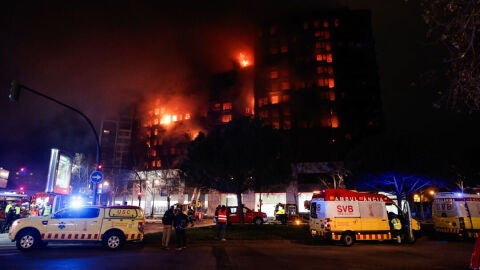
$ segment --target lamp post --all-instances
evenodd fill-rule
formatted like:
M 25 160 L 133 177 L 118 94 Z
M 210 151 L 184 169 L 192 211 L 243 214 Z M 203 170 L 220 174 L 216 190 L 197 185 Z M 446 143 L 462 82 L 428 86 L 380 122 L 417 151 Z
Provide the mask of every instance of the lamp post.
M 96 159 L 95 170 L 97 170 L 99 163 L 100 155 L 100 151 L 99 138 L 94 126 L 89 118 L 83 113 L 77 109 L 58 100 L 26 86 L 18 83 L 16 81 L 12 81 L 9 95 L 9 99 L 13 102 L 18 102 L 21 89 L 23 89 L 42 97 L 52 101 L 69 109 L 74 111 L 82 116 L 86 120 L 92 131 L 95 139 L 96 145 Z M 94 187 L 93 204 L 96 204 L 97 200 L 98 187 L 98 183 L 93 183 Z

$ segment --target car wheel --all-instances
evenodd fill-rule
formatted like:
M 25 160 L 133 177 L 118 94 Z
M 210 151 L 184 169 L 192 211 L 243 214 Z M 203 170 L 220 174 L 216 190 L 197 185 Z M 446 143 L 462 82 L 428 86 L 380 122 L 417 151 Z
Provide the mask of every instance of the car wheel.
M 341 238 L 341 242 L 346 246 L 350 246 L 354 243 L 355 239 L 353 235 L 352 234 L 352 233 L 347 232 L 343 234 Z
M 108 232 L 104 237 L 103 242 L 104 246 L 112 250 L 116 250 L 121 248 L 123 245 L 125 241 L 124 236 L 122 233 L 118 232 Z
M 260 218 L 255 218 L 254 223 L 257 225 L 262 225 L 263 224 L 263 220 Z
M 38 233 L 32 230 L 27 230 L 20 232 L 16 239 L 16 248 L 22 251 L 26 251 L 31 250 L 38 246 L 40 241 L 40 237 Z

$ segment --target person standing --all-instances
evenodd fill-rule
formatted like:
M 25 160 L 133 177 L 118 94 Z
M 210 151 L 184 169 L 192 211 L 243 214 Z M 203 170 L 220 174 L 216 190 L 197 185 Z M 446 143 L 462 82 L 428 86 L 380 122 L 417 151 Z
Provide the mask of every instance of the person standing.
M 227 214 L 227 210 L 225 206 L 226 205 L 222 205 L 220 209 L 218 209 L 217 222 L 218 238 L 222 240 L 220 241 L 226 241 L 225 234 L 228 218 Z
M 175 209 L 174 213 L 175 213 L 173 221 L 173 226 L 175 229 L 176 239 L 177 243 L 176 250 L 179 251 L 186 248 L 186 235 L 185 231 L 188 223 L 188 217 L 179 209 Z
M 168 248 L 171 236 L 173 220 L 174 218 L 174 210 L 173 212 L 174 207 L 172 205 L 170 208 L 166 210 L 162 218 L 163 229 L 162 242 L 162 248 L 166 250 L 168 250 Z

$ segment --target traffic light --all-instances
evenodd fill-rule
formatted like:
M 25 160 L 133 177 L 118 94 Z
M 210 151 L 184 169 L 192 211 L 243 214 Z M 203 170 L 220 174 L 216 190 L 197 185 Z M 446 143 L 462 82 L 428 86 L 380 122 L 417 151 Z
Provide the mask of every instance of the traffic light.
M 138 192 L 137 194 L 138 200 L 141 200 L 142 196 L 142 192 Z
M 24 194 L 24 188 L 25 187 L 21 186 L 19 188 L 19 194 Z
M 19 100 L 20 90 L 20 86 L 16 81 L 12 81 L 9 95 L 9 99 L 13 102 L 17 102 Z
M 100 171 L 102 170 L 102 165 L 100 164 L 97 166 L 97 170 Z

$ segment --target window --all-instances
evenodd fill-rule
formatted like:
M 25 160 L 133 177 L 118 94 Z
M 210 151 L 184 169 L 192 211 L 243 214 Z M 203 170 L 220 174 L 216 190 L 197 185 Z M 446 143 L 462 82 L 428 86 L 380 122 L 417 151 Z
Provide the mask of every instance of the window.
M 271 71 L 270 74 L 270 78 L 272 79 L 276 79 L 280 76 L 279 75 L 278 71 Z
M 213 110 L 217 111 L 220 110 L 220 103 L 215 103 L 213 107 Z
M 329 100 L 331 101 L 335 101 L 336 97 L 335 95 L 335 91 L 331 89 L 329 91 Z
M 331 44 L 330 42 L 322 41 L 317 41 L 315 44 L 315 48 L 318 49 L 326 51 L 331 51 Z
M 335 86 L 335 82 L 333 78 L 329 78 L 328 81 L 328 87 L 330 88 L 334 88 Z
M 329 24 L 327 20 L 324 20 L 323 25 L 324 28 L 328 28 Z
M 319 62 L 326 62 L 331 63 L 333 61 L 332 54 L 328 53 L 330 54 L 317 54 L 316 57 L 316 61 Z
M 328 31 L 316 31 L 314 34 L 315 37 L 321 39 L 330 39 L 330 32 Z
M 289 102 L 290 100 L 290 95 L 283 95 L 282 98 L 282 102 L 285 103 Z
M 339 127 L 339 123 L 338 116 L 334 115 L 332 115 L 331 118 L 331 127 L 333 128 L 337 128 Z
M 281 45 L 280 50 L 281 53 L 285 53 L 288 52 L 288 45 L 284 44 L 285 45 Z
M 279 91 L 279 84 L 277 83 L 272 83 L 271 87 L 271 91 Z
M 230 114 L 226 114 L 228 115 L 222 115 L 221 121 L 223 122 L 221 123 L 227 123 L 231 121 L 232 119 L 232 115 Z
M 273 116 L 271 117 L 278 118 L 279 116 L 279 111 L 277 110 L 272 110 L 271 115 Z
M 276 47 L 271 47 L 270 50 L 271 54 L 278 54 L 279 53 L 279 49 Z
M 287 81 L 283 81 L 285 82 L 281 82 L 281 90 L 286 90 L 290 89 L 290 83 Z
M 272 123 L 272 127 L 275 129 L 280 129 L 279 121 L 273 121 Z
M 161 167 L 161 160 L 157 160 L 156 163 L 156 167 Z
M 223 103 L 222 110 L 226 111 L 227 110 L 231 110 L 232 108 L 232 103 Z
M 151 155 L 152 157 L 156 157 L 157 155 L 157 151 L 154 149 L 151 150 Z
M 99 209 L 97 208 L 80 208 L 77 214 L 77 218 L 94 218 L 98 217 L 99 213 Z
M 279 96 L 277 95 L 272 95 L 271 98 L 271 104 L 278 104 L 279 102 Z
M 261 107 L 268 104 L 268 102 L 267 98 L 259 98 L 257 102 L 258 103 L 258 107 Z
M 328 86 L 328 80 L 330 79 L 326 78 L 319 78 L 317 81 L 317 85 L 320 87 L 324 87 Z
M 259 114 L 260 118 L 268 118 L 269 115 L 267 110 L 261 110 Z

